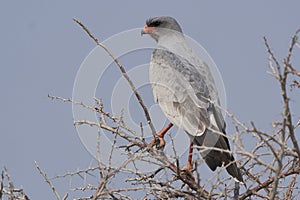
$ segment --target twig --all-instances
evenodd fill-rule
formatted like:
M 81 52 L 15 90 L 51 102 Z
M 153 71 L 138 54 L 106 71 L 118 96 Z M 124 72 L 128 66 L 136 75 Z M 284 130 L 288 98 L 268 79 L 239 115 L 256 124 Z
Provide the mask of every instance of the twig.
M 103 178 L 104 176 L 104 166 L 103 168 L 102 163 L 100 149 L 100 144 L 101 146 L 100 137 L 100 128 L 98 128 L 97 144 L 96 150 L 97 154 L 97 160 L 100 176 L 100 178 Z
M 137 90 L 135 86 L 126 72 L 124 68 L 120 62 L 119 61 L 108 48 L 93 35 L 86 26 L 82 24 L 82 22 L 75 18 L 73 18 L 73 22 L 74 21 L 83 28 L 84 31 L 95 41 L 97 45 L 103 48 L 109 55 L 117 65 L 121 71 L 122 73 L 122 74 L 129 84 L 137 99 L 143 110 L 148 123 L 151 129 L 153 136 L 155 137 L 156 132 L 154 127 L 149 113 L 147 108 L 144 103 L 141 96 Z
M 289 134 L 290 136 L 296 152 L 297 152 L 298 156 L 299 159 L 300 157 L 300 151 L 299 146 L 297 140 L 295 136 L 293 123 L 292 122 L 292 118 L 290 109 L 289 104 L 289 98 L 287 97 L 286 90 L 286 79 L 283 80 L 284 84 L 284 88 L 282 84 L 282 88 L 283 94 L 282 94 L 284 102 L 284 113 L 287 119 L 287 126 L 289 130 Z M 287 69 L 288 67 L 292 69 L 294 71 L 296 71 L 292 66 L 290 63 L 292 52 L 294 47 L 297 42 L 298 34 L 300 31 L 300 29 L 298 29 L 294 35 L 293 35 L 291 44 L 289 49 L 289 53 L 288 54 L 287 59 L 285 59 L 285 65 L 284 69 L 287 77 Z
M 1 178 L 0 191 L 0 198 L 1 200 L 3 195 L 4 181 L 4 172 L 3 170 L 1 174 Z
M 155 158 L 165 166 L 166 166 L 173 172 L 177 175 L 179 179 L 189 186 L 192 190 L 196 191 L 199 195 L 205 198 L 210 198 L 210 194 L 203 188 L 198 185 L 195 181 L 191 179 L 187 179 L 187 177 L 183 176 L 180 175 L 181 170 L 168 159 L 166 157 L 163 153 L 162 155 L 161 152 L 151 148 L 147 148 L 148 145 L 144 143 L 138 141 L 119 131 L 118 132 L 118 128 L 114 128 L 107 125 L 105 125 L 97 123 L 84 120 L 79 120 L 81 121 L 75 121 L 75 125 L 79 125 L 84 124 L 97 127 L 102 128 L 118 135 L 128 141 L 134 144 L 142 149 L 146 148 L 146 151 L 148 151 L 153 158 Z M 100 187 L 103 188 L 104 183 L 102 181 Z M 112 176 L 111 174 L 112 172 L 107 175 L 108 177 Z
M 71 176 L 71 177 L 76 175 L 80 176 L 82 175 L 79 175 L 83 173 L 88 174 L 92 176 L 92 173 L 91 175 L 90 171 L 94 171 L 100 168 L 96 167 L 91 168 L 89 167 L 90 168 L 80 170 L 78 169 L 77 171 L 73 172 L 66 172 L 65 174 L 61 175 L 57 175 L 53 177 L 49 178 L 50 179 L 55 179 L 64 178 L 70 176 Z
M 48 184 L 52 190 L 55 195 L 57 200 L 61 200 L 61 199 L 53 184 L 51 182 L 47 176 L 41 169 L 37 163 L 38 162 L 34 161 L 36 167 L 45 180 Z
M 281 92 L 282 97 L 284 106 L 282 131 L 285 131 L 285 128 L 288 128 L 290 136 L 296 152 L 297 152 L 299 159 L 300 157 L 300 151 L 298 143 L 294 133 L 294 128 L 293 126 L 291 113 L 289 103 L 289 99 L 287 94 L 286 85 L 287 78 L 288 74 L 288 66 L 291 66 L 290 61 L 293 49 L 297 41 L 297 34 L 299 33 L 300 29 L 296 31 L 296 32 L 292 38 L 292 42 L 289 48 L 288 56 L 287 57 L 284 62 L 285 64 L 283 68 L 283 72 L 282 73 L 281 67 L 274 54 L 271 50 L 266 37 L 263 38 L 264 40 L 265 45 L 267 49 L 268 54 L 270 55 L 272 59 L 275 63 L 277 68 L 277 73 L 279 78 L 278 81 L 280 82 Z
M 286 59 L 284 59 L 284 65 L 282 68 L 281 66 L 275 57 L 272 51 L 271 50 L 267 40 L 265 36 L 263 39 L 268 53 L 271 57 L 271 58 L 275 63 L 277 68 L 277 72 L 273 72 L 278 75 L 278 80 L 280 84 L 281 94 L 283 101 L 283 116 L 281 128 L 280 130 L 281 134 L 281 142 L 284 143 L 286 142 L 286 138 L 285 133 L 286 133 L 286 129 L 288 129 L 290 138 L 291 138 L 295 150 L 298 155 L 299 158 L 300 156 L 300 152 L 297 140 L 296 139 L 294 132 L 294 127 L 293 125 L 289 102 L 290 102 L 287 92 L 287 80 L 289 73 L 289 69 L 295 70 L 291 67 L 290 61 L 293 49 L 297 41 L 297 35 L 299 30 L 293 35 L 292 40 Z M 275 172 L 273 188 L 270 197 L 270 199 L 274 200 L 278 191 L 277 190 L 279 179 L 280 174 L 282 169 L 282 160 L 284 156 L 285 150 L 285 145 L 280 145 L 281 147 L 277 161 L 278 166 Z
M 124 162 L 119 167 L 108 173 L 105 177 L 99 184 L 95 193 L 94 194 L 92 199 L 95 200 L 99 197 L 99 194 L 101 190 L 103 190 L 104 187 L 108 179 L 115 175 L 116 174 L 125 167 L 131 162 L 136 159 L 138 155 L 137 154 L 133 156 Z
M 288 188 L 288 190 L 286 194 L 286 199 L 292 199 L 292 195 L 294 187 L 296 182 L 297 176 L 297 174 L 295 174 L 292 178 L 292 180 Z
M 67 200 L 68 196 L 68 193 L 66 193 L 62 199 L 63 200 Z
M 269 186 L 269 185 L 273 183 L 275 178 L 273 177 L 270 178 L 261 184 L 247 191 L 238 198 L 241 199 L 245 199 L 250 196 L 254 194 L 260 190 L 265 188 Z M 290 169 L 285 172 L 280 174 L 278 178 L 282 178 L 286 177 L 290 175 L 296 174 L 299 175 L 300 171 L 300 166 L 294 167 L 293 165 Z

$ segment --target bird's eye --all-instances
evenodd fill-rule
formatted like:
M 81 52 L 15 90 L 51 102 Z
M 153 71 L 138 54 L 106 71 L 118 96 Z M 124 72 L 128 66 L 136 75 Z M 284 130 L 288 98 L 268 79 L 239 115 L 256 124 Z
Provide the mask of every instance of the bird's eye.
M 159 26 L 161 23 L 161 21 L 152 21 L 150 25 L 150 26 L 155 27 Z

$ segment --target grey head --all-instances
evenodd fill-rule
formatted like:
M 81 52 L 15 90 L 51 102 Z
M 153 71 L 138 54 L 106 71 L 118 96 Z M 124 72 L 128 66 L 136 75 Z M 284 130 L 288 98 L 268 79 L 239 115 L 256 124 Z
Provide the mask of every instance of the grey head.
M 162 17 L 157 17 L 151 18 L 147 20 L 143 30 L 141 32 L 142 36 L 144 34 L 148 34 L 157 41 L 163 36 L 168 35 L 173 33 L 182 35 L 182 30 L 179 24 L 174 18 L 167 16 L 160 16 Z

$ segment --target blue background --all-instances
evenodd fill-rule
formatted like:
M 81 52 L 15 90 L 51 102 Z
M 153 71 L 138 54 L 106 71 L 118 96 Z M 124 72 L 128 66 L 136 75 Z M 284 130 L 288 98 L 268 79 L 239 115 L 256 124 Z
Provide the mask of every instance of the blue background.
M 287 52 L 291 36 L 300 26 L 300 3 L 296 1 L 207 1 L 195 1 L 175 3 L 174 1 L 95 1 L 0 1 L 0 20 L 1 24 L 0 39 L 0 64 L 1 68 L 0 79 L 0 102 L 0 168 L 6 166 L 16 187 L 24 188 L 25 192 L 33 199 L 53 199 L 53 194 L 34 166 L 34 159 L 51 176 L 82 168 L 88 167 L 93 158 L 86 150 L 82 144 L 73 125 L 71 105 L 66 103 L 51 100 L 47 98 L 48 94 L 65 97 L 72 97 L 73 83 L 78 69 L 84 58 L 96 46 L 91 40 L 72 20 L 73 16 L 84 22 L 100 40 L 104 40 L 112 35 L 132 28 L 143 27 L 146 19 L 154 16 L 169 15 L 175 17 L 180 23 L 185 33 L 201 43 L 213 58 L 222 74 L 226 89 L 228 109 L 242 121 L 247 122 L 254 120 L 259 128 L 270 130 L 272 121 L 280 117 L 281 100 L 278 85 L 272 77 L 266 74 L 268 62 L 268 56 L 261 38 L 266 35 L 278 58 L 283 58 Z M 55 185 L 62 197 L 70 186 L 68 181 Z M 293 102 L 299 101 L 293 98 Z

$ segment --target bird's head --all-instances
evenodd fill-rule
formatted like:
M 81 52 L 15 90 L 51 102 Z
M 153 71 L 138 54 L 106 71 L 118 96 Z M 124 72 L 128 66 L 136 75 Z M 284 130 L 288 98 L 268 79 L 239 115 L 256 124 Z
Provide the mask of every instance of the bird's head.
M 174 18 L 166 16 L 161 16 L 163 17 L 157 17 L 151 18 L 146 21 L 146 24 L 141 32 L 141 35 L 146 34 L 148 34 L 157 41 L 162 37 L 167 35 L 174 34 L 178 34 L 182 35 L 182 30 L 180 26 L 176 20 Z

